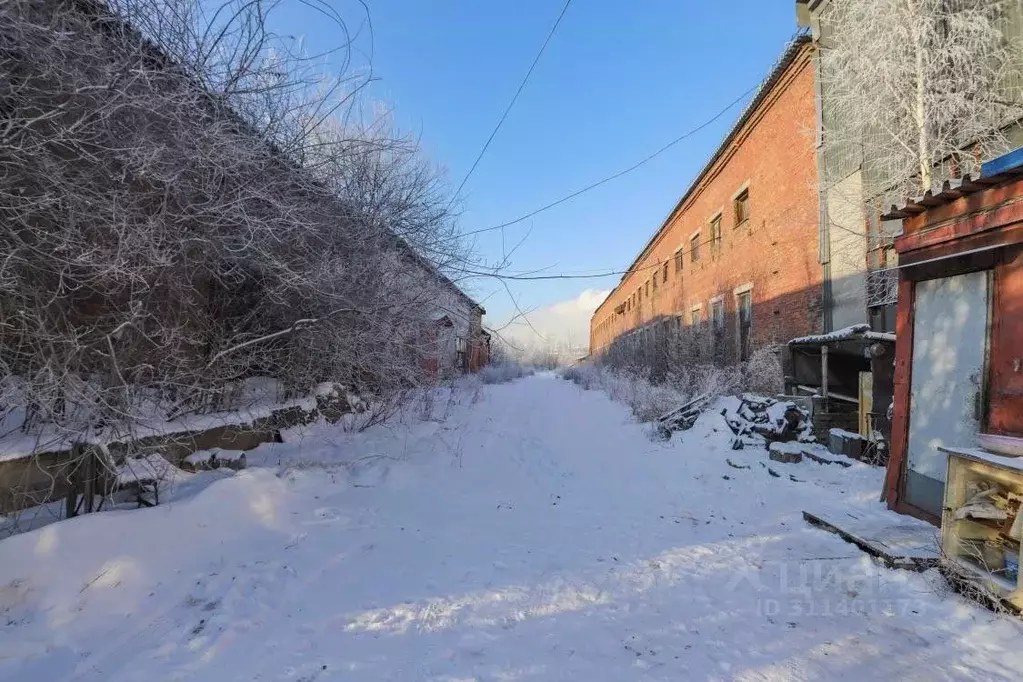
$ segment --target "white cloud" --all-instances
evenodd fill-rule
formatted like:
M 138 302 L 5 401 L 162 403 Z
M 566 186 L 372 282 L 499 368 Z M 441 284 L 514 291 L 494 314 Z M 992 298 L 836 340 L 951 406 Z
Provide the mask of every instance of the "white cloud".
M 546 347 L 584 349 L 588 348 L 589 334 L 589 322 L 593 312 L 611 291 L 609 290 L 586 289 L 575 298 L 553 304 L 528 313 L 529 325 L 521 319 L 516 320 L 506 329 L 501 332 L 502 336 L 517 346 L 528 348 Z

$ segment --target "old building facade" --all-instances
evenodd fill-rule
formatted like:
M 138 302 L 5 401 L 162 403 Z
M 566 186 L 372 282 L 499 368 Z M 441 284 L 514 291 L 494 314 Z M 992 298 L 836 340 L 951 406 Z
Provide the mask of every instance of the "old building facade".
M 757 345 L 784 342 L 795 336 L 818 332 L 821 327 L 821 272 L 818 249 L 818 207 L 816 154 L 812 131 L 815 124 L 813 43 L 802 36 L 790 44 L 754 99 L 690 187 L 630 266 L 627 273 L 591 318 L 590 354 L 599 355 L 621 336 L 666 321 L 687 326 L 709 324 L 719 357 L 726 361 L 743 361 Z

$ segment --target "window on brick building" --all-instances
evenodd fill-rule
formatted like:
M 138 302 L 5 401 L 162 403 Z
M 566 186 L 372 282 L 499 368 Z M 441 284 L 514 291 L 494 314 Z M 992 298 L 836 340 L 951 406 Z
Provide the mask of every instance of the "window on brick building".
M 701 322 L 701 308 L 698 306 L 696 306 L 691 309 L 690 314 L 690 324 L 693 326 L 698 326 Z
M 668 279 L 668 273 L 669 265 L 667 261 L 665 261 L 663 265 L 662 272 L 662 277 L 664 282 L 666 283 Z
M 698 262 L 700 258 L 700 233 L 697 233 L 690 238 L 690 250 L 691 262 Z
M 711 300 L 710 305 L 712 332 L 713 351 L 715 360 L 719 362 L 724 361 L 725 329 L 724 300 L 721 296 Z
M 657 285 L 657 271 L 655 270 L 651 278 L 653 287 L 656 291 Z
M 752 293 L 749 289 L 741 292 L 736 295 L 737 316 L 737 343 L 740 361 L 745 361 L 749 359 L 751 353 L 752 331 Z
M 678 273 L 682 271 L 684 262 L 684 251 L 681 247 L 674 253 L 675 272 Z
M 739 227 L 745 223 L 749 218 L 750 214 L 749 201 L 749 192 L 748 188 L 741 191 L 734 199 L 735 227 Z
M 716 257 L 720 254 L 722 242 L 721 225 L 721 216 L 719 215 L 711 220 L 710 227 L 710 247 L 712 257 Z
M 646 295 L 649 299 L 650 291 L 650 280 L 647 280 L 645 284 L 646 294 Z

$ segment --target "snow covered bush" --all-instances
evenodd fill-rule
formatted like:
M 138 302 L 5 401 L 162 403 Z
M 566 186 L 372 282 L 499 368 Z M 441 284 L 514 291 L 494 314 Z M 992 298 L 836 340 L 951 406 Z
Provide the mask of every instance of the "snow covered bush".
M 766 345 L 754 350 L 749 360 L 742 368 L 742 385 L 744 390 L 753 393 L 766 396 L 772 396 L 782 393 L 784 389 L 784 377 L 780 356 L 782 349 L 779 345 Z
M 497 364 L 492 364 L 484 367 L 477 373 L 483 384 L 489 385 L 507 383 L 516 379 L 533 375 L 533 370 L 515 362 L 510 361 Z
M 665 377 L 663 384 L 671 387 L 675 390 L 684 395 L 695 397 L 701 395 L 716 397 L 733 394 L 740 391 L 742 385 L 740 368 L 733 366 L 719 366 L 712 364 L 695 364 L 676 367 Z
M 562 378 L 571 381 L 586 390 L 595 389 L 603 390 L 611 399 L 629 406 L 638 420 L 644 422 L 655 420 L 664 414 L 684 404 L 689 398 L 672 385 L 652 383 L 644 376 L 627 371 L 611 369 L 605 366 L 586 363 L 565 369 L 561 373 Z
M 710 325 L 682 326 L 673 317 L 665 319 L 621 337 L 609 346 L 599 358 L 580 366 L 569 368 L 562 372 L 563 377 L 585 388 L 599 387 L 613 399 L 628 405 L 640 421 L 651 421 L 701 395 L 712 399 L 745 391 L 773 395 L 783 390 L 783 376 L 778 346 L 766 346 L 755 350 L 747 363 L 725 363 L 727 339 L 720 327 L 717 336 Z
M 590 363 L 582 363 L 565 368 L 561 372 L 561 377 L 578 385 L 585 390 L 602 387 L 601 369 Z

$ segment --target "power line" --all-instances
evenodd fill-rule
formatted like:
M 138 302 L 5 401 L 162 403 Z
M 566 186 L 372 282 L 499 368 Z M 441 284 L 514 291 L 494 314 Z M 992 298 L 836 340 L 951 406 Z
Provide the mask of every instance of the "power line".
M 631 172 L 641 167 L 683 141 L 714 123 L 730 110 L 759 88 L 759 83 L 746 91 L 718 112 L 711 118 L 676 138 L 634 164 L 628 167 L 521 216 L 513 220 L 489 227 L 458 234 L 459 238 L 501 229 L 514 225 L 566 202 Z
M 517 274 L 503 274 L 498 271 L 489 272 L 483 271 L 463 270 L 462 274 L 470 278 L 475 277 L 483 277 L 501 280 L 520 281 L 566 280 L 581 279 L 596 279 L 618 275 L 632 275 L 662 268 L 665 263 L 671 263 L 675 256 L 685 256 L 690 254 L 693 250 L 713 243 L 715 239 L 711 236 L 693 246 L 690 242 L 688 247 L 679 248 L 672 253 L 672 257 L 644 265 L 623 270 L 610 268 L 604 271 L 590 274 L 560 273 L 545 275 L 523 273 Z M 796 207 L 790 207 L 781 213 L 773 217 L 772 222 L 782 222 L 796 211 Z M 803 236 L 775 241 L 772 246 L 785 245 L 803 241 Z
M 452 202 L 457 197 L 485 154 L 509 113 L 513 107 L 558 27 L 572 0 L 566 0 L 561 11 L 529 68 L 486 142 L 483 146 L 468 172 L 463 179 L 452 197 Z

